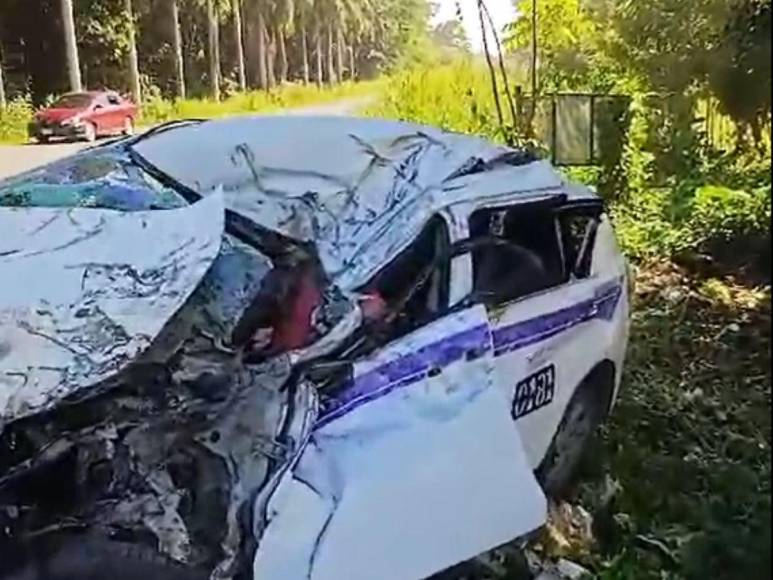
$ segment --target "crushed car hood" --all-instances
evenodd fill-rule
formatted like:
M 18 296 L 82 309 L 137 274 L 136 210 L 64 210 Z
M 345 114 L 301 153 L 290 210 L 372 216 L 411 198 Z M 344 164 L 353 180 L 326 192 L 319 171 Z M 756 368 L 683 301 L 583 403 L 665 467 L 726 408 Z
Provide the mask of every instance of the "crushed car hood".
M 139 136 L 132 148 L 157 169 L 204 196 L 222 186 L 228 209 L 291 239 L 313 243 L 326 271 L 341 289 L 350 290 L 366 282 L 378 267 L 405 247 L 434 213 L 454 202 L 513 194 L 548 194 L 596 197 L 588 190 L 567 190 L 560 174 L 544 161 L 537 161 L 527 153 L 496 145 L 479 138 L 403 122 L 358 118 L 265 116 L 217 120 L 177 127 L 149 136 Z
M 108 378 L 116 374 L 145 352 L 167 322 L 189 298 L 211 266 L 220 249 L 224 226 L 223 196 L 216 193 L 193 205 L 174 209 L 130 212 L 89 208 L 0 207 L 0 280 L 14 282 L 0 284 L 0 431 L 4 423 L 48 409 L 68 397 L 95 394 Z

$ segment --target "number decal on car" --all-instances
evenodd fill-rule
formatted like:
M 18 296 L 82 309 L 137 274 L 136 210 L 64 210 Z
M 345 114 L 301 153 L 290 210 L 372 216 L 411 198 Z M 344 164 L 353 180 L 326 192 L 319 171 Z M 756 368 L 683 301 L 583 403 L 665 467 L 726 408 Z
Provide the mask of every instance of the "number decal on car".
M 528 376 L 516 384 L 512 409 L 512 418 L 516 420 L 552 402 L 555 390 L 555 368 L 552 364 Z

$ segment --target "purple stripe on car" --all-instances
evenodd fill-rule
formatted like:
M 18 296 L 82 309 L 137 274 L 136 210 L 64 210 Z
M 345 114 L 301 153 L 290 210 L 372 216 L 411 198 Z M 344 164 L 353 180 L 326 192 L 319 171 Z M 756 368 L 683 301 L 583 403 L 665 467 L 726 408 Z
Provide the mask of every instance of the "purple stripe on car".
M 407 354 L 365 373 L 343 388 L 336 397 L 326 402 L 322 414 L 317 423 L 319 427 L 349 412 L 362 404 L 380 397 L 399 388 L 415 383 L 472 353 L 479 356 L 491 349 L 491 332 L 485 324 L 456 334 L 426 346 L 410 354 Z
M 391 392 L 422 380 L 435 371 L 440 371 L 445 367 L 472 354 L 479 356 L 489 351 L 493 345 L 495 356 L 499 356 L 548 339 L 575 326 L 596 318 L 611 320 L 622 293 L 621 281 L 616 280 L 597 289 L 593 298 L 563 309 L 490 331 L 488 327 L 483 325 L 450 336 L 375 368 L 356 378 L 323 405 L 323 409 L 315 427 L 319 428 L 344 415 L 363 404 L 381 397 Z

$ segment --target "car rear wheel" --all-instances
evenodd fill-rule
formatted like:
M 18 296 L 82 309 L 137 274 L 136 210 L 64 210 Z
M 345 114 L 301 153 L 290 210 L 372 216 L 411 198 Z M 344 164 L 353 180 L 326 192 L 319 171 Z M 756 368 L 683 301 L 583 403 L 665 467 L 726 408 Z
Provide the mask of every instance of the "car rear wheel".
M 567 493 L 573 484 L 585 447 L 605 417 L 607 410 L 613 379 L 602 367 L 591 373 L 578 387 L 565 410 L 564 415 L 545 456 L 536 471 L 537 478 L 546 493 L 552 497 L 559 497 Z
M 133 119 L 131 117 L 127 117 L 124 121 L 123 131 L 123 135 L 128 136 L 133 136 L 135 131 Z
M 85 126 L 84 137 L 85 141 L 91 143 L 95 142 L 97 137 L 97 133 L 96 126 L 88 122 Z

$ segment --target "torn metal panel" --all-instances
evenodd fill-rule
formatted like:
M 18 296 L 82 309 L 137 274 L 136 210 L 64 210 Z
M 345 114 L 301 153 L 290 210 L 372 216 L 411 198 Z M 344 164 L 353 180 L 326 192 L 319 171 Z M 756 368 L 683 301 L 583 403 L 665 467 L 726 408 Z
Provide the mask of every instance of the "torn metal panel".
M 128 213 L 94 209 L 50 209 L 44 208 L 0 209 L 0 278 L 15 282 L 0 285 L 0 365 L 0 424 L 53 407 L 58 401 L 94 386 L 122 370 L 148 348 L 164 326 L 197 287 L 218 254 L 223 233 L 224 219 L 222 195 L 216 194 L 192 206 L 173 210 Z
M 419 579 L 537 528 L 545 521 L 546 501 L 526 461 L 517 432 L 508 414 L 506 400 L 494 383 L 492 338 L 481 306 L 428 325 L 356 366 L 354 382 L 325 407 L 308 446 L 269 504 L 268 524 L 255 557 L 254 576 L 267 579 L 308 578 L 312 580 Z

